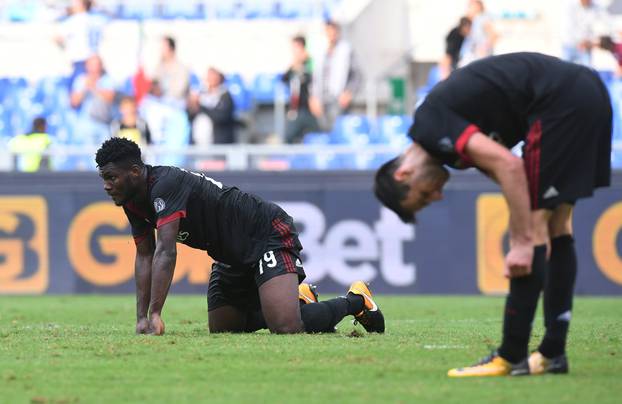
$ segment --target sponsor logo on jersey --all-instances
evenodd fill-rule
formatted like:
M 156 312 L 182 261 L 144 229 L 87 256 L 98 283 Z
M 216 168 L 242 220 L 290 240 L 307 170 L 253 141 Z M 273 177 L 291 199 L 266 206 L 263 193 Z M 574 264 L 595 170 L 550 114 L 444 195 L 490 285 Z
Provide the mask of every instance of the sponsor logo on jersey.
M 180 231 L 177 236 L 177 241 L 181 242 L 186 241 L 189 236 L 189 232 L 184 231 Z
M 453 143 L 449 137 L 443 137 L 438 143 L 440 149 L 444 151 L 445 152 L 449 152 L 453 151 L 454 148 Z
M 159 198 L 156 198 L 153 203 L 154 204 L 154 208 L 157 214 L 161 212 L 165 209 L 166 205 L 163 199 Z
M 552 186 L 550 187 L 549 187 L 543 195 L 543 199 L 548 199 L 553 198 L 559 195 L 559 193 L 556 189 L 556 188 Z

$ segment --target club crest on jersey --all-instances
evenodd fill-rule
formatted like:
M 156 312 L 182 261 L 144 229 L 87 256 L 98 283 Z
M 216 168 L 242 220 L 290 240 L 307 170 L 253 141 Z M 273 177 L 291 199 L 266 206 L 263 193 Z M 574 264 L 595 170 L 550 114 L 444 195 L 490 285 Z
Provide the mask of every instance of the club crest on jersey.
M 166 206 L 164 200 L 160 198 L 156 198 L 153 203 L 154 205 L 155 212 L 158 213 L 162 212 L 165 208 Z

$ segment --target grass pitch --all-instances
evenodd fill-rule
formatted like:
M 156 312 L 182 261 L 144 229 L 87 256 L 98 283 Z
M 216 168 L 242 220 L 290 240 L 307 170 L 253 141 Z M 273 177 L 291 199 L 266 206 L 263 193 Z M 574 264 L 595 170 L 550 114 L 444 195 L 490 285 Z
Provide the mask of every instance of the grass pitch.
M 313 335 L 270 335 L 264 332 L 247 335 L 209 335 L 206 329 L 207 319 L 205 297 L 171 295 L 168 299 L 163 318 L 168 329 L 164 337 L 134 336 L 134 296 L 88 296 L 0 297 L 0 403 L 98 403 L 147 402 L 151 403 L 246 402 L 316 402 L 329 403 L 362 402 L 525 403 L 577 402 L 620 403 L 622 364 L 622 298 L 576 298 L 569 347 L 571 374 L 563 376 L 552 376 L 455 380 L 445 377 L 449 367 L 472 364 L 500 339 L 502 299 L 480 297 L 379 297 L 378 301 L 387 319 L 387 332 L 383 335 L 369 335 L 348 320 L 341 323 L 337 334 Z M 534 332 L 538 340 L 542 334 L 542 317 L 538 315 Z

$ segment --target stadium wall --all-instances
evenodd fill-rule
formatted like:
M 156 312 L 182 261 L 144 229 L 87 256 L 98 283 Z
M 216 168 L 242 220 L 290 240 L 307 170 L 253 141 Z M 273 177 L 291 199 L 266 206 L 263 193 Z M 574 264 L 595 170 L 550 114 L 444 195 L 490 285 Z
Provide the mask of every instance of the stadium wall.
M 302 172 L 298 173 L 224 172 L 214 176 L 219 180 L 278 202 L 296 219 L 304 249 L 304 262 L 309 281 L 317 284 L 323 293 L 341 293 L 350 282 L 357 279 L 373 282 L 374 289 L 381 293 L 403 294 L 424 293 L 452 294 L 503 293 L 508 286 L 502 275 L 503 252 L 507 245 L 507 208 L 496 186 L 476 172 L 456 173 L 446 188 L 445 200 L 428 208 L 420 217 L 417 226 L 403 225 L 391 212 L 381 208 L 371 193 L 372 172 Z M 113 205 L 103 191 L 101 181 L 95 173 L 35 174 L 3 173 L 0 177 L 0 294 L 132 293 L 134 289 L 133 278 L 134 246 L 126 219 L 121 209 Z M 577 293 L 595 295 L 622 295 L 622 172 L 617 172 L 611 188 L 598 191 L 594 198 L 578 203 L 574 222 L 579 259 Z M 180 246 L 173 288 L 173 293 L 205 293 L 211 261 L 206 253 Z

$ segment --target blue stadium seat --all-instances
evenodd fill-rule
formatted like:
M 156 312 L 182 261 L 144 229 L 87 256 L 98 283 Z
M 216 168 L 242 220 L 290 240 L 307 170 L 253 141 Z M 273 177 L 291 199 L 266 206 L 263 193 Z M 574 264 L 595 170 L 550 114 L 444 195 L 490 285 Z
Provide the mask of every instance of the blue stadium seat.
M 410 116 L 402 115 L 385 115 L 378 117 L 376 130 L 375 130 L 371 139 L 373 143 L 390 144 L 400 140 L 397 138 L 406 137 L 413 120 Z
M 252 106 L 252 102 L 250 93 L 246 88 L 243 80 L 240 74 L 235 73 L 233 74 L 226 75 L 225 80 L 225 84 L 229 91 L 233 99 L 235 106 L 236 112 L 246 112 L 250 110 Z
M 284 90 L 284 87 L 282 83 L 280 74 L 270 73 L 260 73 L 254 78 L 251 91 L 254 100 L 258 103 L 262 103 L 266 104 L 273 103 L 275 99 L 277 90 Z
M 281 1 L 277 1 L 276 4 L 277 13 L 278 17 L 288 19 L 306 19 L 314 17 L 315 5 L 313 1 L 305 0 L 291 1 L 283 0 Z
M 303 140 L 303 144 L 314 145 L 325 145 L 330 144 L 331 141 L 330 134 L 321 132 L 312 132 L 304 135 Z
M 127 1 L 119 2 L 118 6 L 117 11 L 118 18 L 123 19 L 133 19 L 137 20 L 150 19 L 157 17 L 157 12 L 155 2 L 147 0 L 129 0 Z
M 244 1 L 236 0 L 212 0 L 209 5 L 211 13 L 217 18 L 222 19 L 241 19 L 246 18 L 247 11 L 246 5 Z
M 202 85 L 201 80 L 199 76 L 193 72 L 191 72 L 190 75 L 189 84 L 190 90 L 195 91 L 199 91 Z
M 162 2 L 161 17 L 165 19 L 201 19 L 205 18 L 205 9 L 203 1 L 191 0 L 176 0 L 172 1 Z
M 333 143 L 340 144 L 364 145 L 369 143 L 370 125 L 368 118 L 360 115 L 342 115 L 337 118 L 333 127 L 332 138 Z
M 245 4 L 244 17 L 248 19 L 256 19 L 277 18 L 279 17 L 278 12 L 278 1 L 270 0 L 247 0 L 243 3 Z

